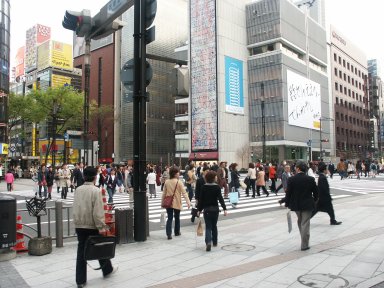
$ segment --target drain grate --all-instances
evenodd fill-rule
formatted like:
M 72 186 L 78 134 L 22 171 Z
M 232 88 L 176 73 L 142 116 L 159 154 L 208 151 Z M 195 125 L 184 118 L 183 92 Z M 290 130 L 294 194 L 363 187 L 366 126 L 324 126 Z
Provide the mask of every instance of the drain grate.
M 239 252 L 250 251 L 255 249 L 255 246 L 251 245 L 241 244 L 230 244 L 232 245 L 228 245 L 222 246 L 222 248 L 220 249 L 227 251 L 235 252 Z
M 318 273 L 314 274 L 306 274 L 299 277 L 297 278 L 298 282 L 308 287 L 316 288 L 335 287 L 341 288 L 348 287 L 349 283 L 347 280 L 342 277 L 336 275 L 328 274 L 323 274 Z

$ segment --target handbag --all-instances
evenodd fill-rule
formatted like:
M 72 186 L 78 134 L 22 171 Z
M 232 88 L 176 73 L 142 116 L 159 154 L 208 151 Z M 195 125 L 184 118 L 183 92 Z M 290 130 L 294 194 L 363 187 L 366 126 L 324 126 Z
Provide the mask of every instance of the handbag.
M 197 236 L 203 236 L 204 232 L 203 231 L 203 225 L 201 219 L 200 219 L 198 223 L 196 232 Z
M 86 261 L 91 260 L 102 260 L 111 259 L 115 257 L 116 237 L 114 236 L 93 235 L 89 236 L 85 243 L 84 258 Z M 103 267 L 100 267 L 94 270 L 100 270 Z
M 172 196 L 165 196 L 162 202 L 162 208 L 171 208 L 172 206 L 173 200 L 175 193 L 178 183 L 178 180 L 177 182 Z
M 246 186 L 250 185 L 250 178 L 248 175 L 244 180 L 245 185 L 248 185 Z

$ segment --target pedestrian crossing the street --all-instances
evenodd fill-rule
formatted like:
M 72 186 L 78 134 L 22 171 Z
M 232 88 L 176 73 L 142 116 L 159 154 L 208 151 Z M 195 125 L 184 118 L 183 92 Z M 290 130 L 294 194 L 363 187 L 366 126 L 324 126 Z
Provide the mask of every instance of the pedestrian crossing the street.
M 244 190 L 240 190 L 240 195 L 239 202 L 234 209 L 227 198 L 225 201 L 229 214 L 236 214 L 267 209 L 280 207 L 278 201 L 285 196 L 282 192 L 276 196 L 274 193 L 270 193 L 268 198 L 264 195 L 254 198 L 250 197 L 246 197 Z M 161 208 L 161 198 L 162 192 L 157 191 L 157 198 L 152 198 L 148 197 L 149 217 L 149 221 L 153 223 L 160 223 L 161 213 L 166 212 L 164 208 Z M 128 207 L 133 208 L 133 202 L 130 201 L 130 196 L 126 193 L 120 193 L 118 192 L 114 194 L 113 203 L 115 208 L 126 208 Z M 186 220 L 191 218 L 191 210 L 186 208 L 188 207 L 183 199 L 183 209 L 180 214 L 180 220 Z M 73 194 L 70 194 L 64 202 L 69 205 L 73 204 Z M 333 200 L 352 196 L 343 194 L 341 195 L 332 195 Z M 195 201 L 192 199 L 192 207 L 195 207 Z

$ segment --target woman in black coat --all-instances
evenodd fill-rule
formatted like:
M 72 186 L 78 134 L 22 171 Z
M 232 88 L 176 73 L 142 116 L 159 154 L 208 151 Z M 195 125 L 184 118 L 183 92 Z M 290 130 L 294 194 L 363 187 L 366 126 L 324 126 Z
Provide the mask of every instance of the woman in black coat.
M 326 165 L 324 162 L 320 162 L 318 165 L 319 176 L 318 181 L 318 185 L 319 199 L 312 214 L 312 218 L 318 211 L 329 213 L 328 214 L 330 218 L 330 225 L 339 225 L 343 222 L 336 221 L 335 216 L 334 210 L 332 202 L 332 197 L 331 199 L 329 184 L 326 176 L 327 170 Z
M 216 248 L 218 241 L 218 236 L 217 223 L 219 215 L 219 210 L 218 201 L 219 201 L 224 211 L 224 216 L 227 216 L 226 206 L 222 195 L 220 186 L 216 183 L 217 181 L 217 173 L 213 171 L 208 171 L 205 176 L 206 183 L 202 187 L 197 207 L 199 215 L 202 210 L 204 210 L 204 219 L 206 228 L 205 233 L 206 251 L 211 251 L 211 243 Z

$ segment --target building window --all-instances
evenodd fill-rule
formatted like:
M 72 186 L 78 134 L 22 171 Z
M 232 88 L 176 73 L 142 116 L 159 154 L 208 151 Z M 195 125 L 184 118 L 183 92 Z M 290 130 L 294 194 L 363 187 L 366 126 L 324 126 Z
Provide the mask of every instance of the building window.
M 335 52 L 334 55 L 334 61 L 337 61 L 337 56 Z
M 339 103 L 339 99 L 340 98 L 336 97 L 336 105 L 340 104 Z
M 341 66 L 341 57 L 339 55 L 338 60 L 338 61 Z
M 342 78 L 342 71 L 340 69 L 339 74 L 339 78 Z
M 344 81 L 346 81 L 346 73 L 343 74 L 344 78 Z
M 351 95 L 351 91 L 352 90 L 348 89 L 348 94 L 349 98 Z
M 347 69 L 349 70 L 350 69 L 350 65 L 348 61 L 347 63 Z
M 347 89 L 348 88 L 344 87 L 344 94 L 347 95 Z
M 338 84 L 339 83 L 335 82 L 335 90 L 338 91 Z
M 350 76 L 348 76 L 348 83 L 350 83 Z
M 335 76 L 339 75 L 337 73 L 337 68 L 334 68 L 334 69 Z
M 336 112 L 336 119 L 339 120 L 339 112 Z
M 346 67 L 346 62 L 343 58 L 343 67 Z
M 340 134 L 340 130 L 338 126 L 336 129 L 337 134 Z

